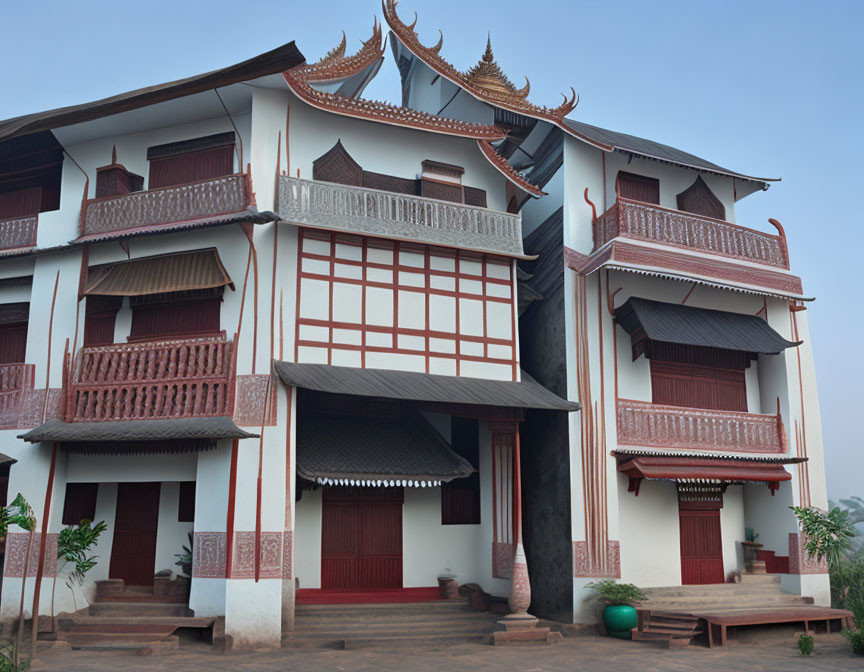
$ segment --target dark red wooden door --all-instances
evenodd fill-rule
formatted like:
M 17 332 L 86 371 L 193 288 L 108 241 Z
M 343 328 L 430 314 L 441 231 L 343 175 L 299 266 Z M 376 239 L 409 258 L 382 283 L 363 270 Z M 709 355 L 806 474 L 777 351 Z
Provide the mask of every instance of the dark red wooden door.
M 364 489 L 355 488 L 329 488 L 324 491 L 322 521 L 322 588 L 340 590 L 369 590 L 402 587 L 402 490 L 398 488 Z
M 160 493 L 161 483 L 120 483 L 118 487 L 116 515 L 112 551 L 108 578 L 124 580 L 127 586 L 149 586 L 153 585 Z
M 720 515 L 719 509 L 689 510 L 682 507 L 679 512 L 682 573 L 682 581 L 683 585 L 723 583 L 725 579 L 723 566 Z

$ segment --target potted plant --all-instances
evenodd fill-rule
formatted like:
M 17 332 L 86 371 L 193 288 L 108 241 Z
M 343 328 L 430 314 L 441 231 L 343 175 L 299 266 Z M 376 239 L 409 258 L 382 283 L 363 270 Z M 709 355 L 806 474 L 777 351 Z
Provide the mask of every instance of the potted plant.
M 605 603 L 603 614 L 603 622 L 609 635 L 615 637 L 623 639 L 630 639 L 632 629 L 638 626 L 638 616 L 633 603 L 645 600 L 646 596 L 639 588 L 632 584 L 620 584 L 610 579 L 597 582 L 589 583 L 586 587 L 593 592 L 595 598 Z
M 762 543 L 757 543 L 758 534 L 750 526 L 745 529 L 745 540 L 741 542 L 745 564 L 745 571 L 748 573 L 766 573 L 765 562 L 757 559 L 757 551 L 763 547 Z

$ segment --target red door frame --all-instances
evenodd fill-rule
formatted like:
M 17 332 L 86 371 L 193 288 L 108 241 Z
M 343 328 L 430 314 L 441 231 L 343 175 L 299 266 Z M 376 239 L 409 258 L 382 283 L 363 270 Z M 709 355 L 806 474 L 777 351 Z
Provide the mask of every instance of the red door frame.
M 108 578 L 124 580 L 127 586 L 152 586 L 155 569 L 155 558 L 158 523 L 161 482 L 147 482 L 143 483 L 119 483 L 118 488 L 114 532 Z
M 324 490 L 322 504 L 321 585 L 324 590 L 351 591 L 365 591 L 401 589 L 403 576 L 402 531 L 402 506 L 405 496 L 401 488 L 328 488 Z

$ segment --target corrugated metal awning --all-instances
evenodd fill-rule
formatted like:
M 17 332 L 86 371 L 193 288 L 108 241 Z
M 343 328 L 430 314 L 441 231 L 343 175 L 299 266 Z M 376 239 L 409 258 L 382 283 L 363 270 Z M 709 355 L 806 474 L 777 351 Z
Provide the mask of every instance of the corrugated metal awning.
M 797 346 L 800 342 L 787 341 L 758 316 L 700 308 L 633 297 L 615 310 L 615 320 L 631 335 L 641 329 L 647 338 L 654 341 L 767 354 L 778 354 L 787 348 Z
M 471 464 L 450 449 L 448 444 L 422 416 L 410 414 L 395 418 L 372 418 L 356 415 L 341 415 L 310 413 L 300 415 L 297 424 L 297 474 L 303 478 L 322 484 L 340 484 L 374 486 L 391 485 L 430 486 L 469 476 L 474 471 Z
M 17 437 L 31 443 L 47 441 L 68 442 L 150 442 L 175 440 L 255 438 L 259 435 L 247 432 L 237 427 L 230 417 L 217 417 L 157 419 L 93 422 L 75 422 L 69 423 L 58 420 L 50 420 Z
M 379 369 L 366 369 L 315 364 L 276 362 L 275 368 L 282 382 L 287 386 L 329 393 L 395 399 L 533 409 L 558 410 L 571 412 L 579 410 L 579 404 L 562 399 L 536 382 L 523 371 L 521 382 L 502 381 Z
M 225 286 L 234 286 L 218 255 L 216 248 L 146 257 L 107 265 L 97 266 L 90 269 L 85 295 L 135 296 L 171 292 L 206 289 Z

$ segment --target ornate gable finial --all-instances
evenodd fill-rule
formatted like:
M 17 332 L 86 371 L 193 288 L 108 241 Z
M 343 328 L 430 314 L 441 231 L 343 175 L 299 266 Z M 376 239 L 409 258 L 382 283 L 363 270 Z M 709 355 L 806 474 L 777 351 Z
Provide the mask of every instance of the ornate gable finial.
M 491 103 L 516 112 L 549 119 L 558 122 L 573 110 L 578 103 L 578 98 L 574 90 L 571 97 L 562 94 L 564 99 L 563 103 L 553 108 L 536 105 L 526 100 L 530 90 L 530 83 L 526 76 L 526 84 L 518 90 L 496 64 L 491 44 L 491 35 L 487 35 L 486 48 L 479 62 L 467 72 L 460 71 L 440 55 L 443 38 L 432 48 L 421 43 L 415 28 L 417 24 L 417 12 L 411 25 L 404 23 L 395 11 L 399 0 L 381 0 L 385 19 L 397 38 L 411 52 L 439 74 L 449 79 L 479 98 Z
M 521 100 L 526 98 L 530 90 L 530 82 L 526 79 L 526 85 L 521 89 L 517 89 L 502 71 L 495 61 L 491 43 L 491 32 L 487 36 L 487 43 L 485 51 L 480 61 L 472 68 L 464 74 L 465 80 L 472 85 L 483 90 L 508 97 L 515 97 Z
M 315 63 L 300 65 L 293 69 L 296 75 L 308 81 L 333 81 L 351 76 L 371 66 L 378 60 L 382 58 L 384 50 L 382 25 L 377 21 L 377 17 L 373 17 L 373 25 L 372 34 L 368 40 L 361 40 L 362 46 L 356 53 L 350 56 L 346 55 L 347 47 L 347 37 L 343 29 L 341 41 L 321 59 Z

